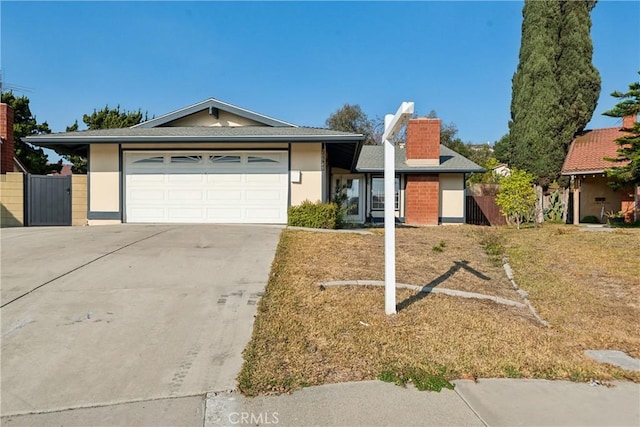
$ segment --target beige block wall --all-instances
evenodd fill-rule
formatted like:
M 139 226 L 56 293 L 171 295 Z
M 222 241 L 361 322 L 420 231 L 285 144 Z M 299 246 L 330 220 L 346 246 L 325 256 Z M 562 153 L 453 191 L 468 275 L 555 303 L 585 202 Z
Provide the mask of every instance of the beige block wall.
M 9 172 L 0 176 L 0 202 L 1 206 L 0 227 L 19 227 L 24 225 L 24 174 L 15 172 Z
M 291 144 L 291 158 L 290 171 L 300 171 L 300 182 L 294 183 L 293 181 L 290 186 L 291 192 L 291 206 L 299 205 L 305 200 L 309 200 L 313 202 L 322 200 L 323 173 L 322 168 L 322 143 Z
M 89 154 L 89 170 L 88 174 L 90 191 L 89 210 L 96 212 L 115 212 L 120 211 L 120 198 L 119 181 L 120 177 L 119 164 L 119 148 L 117 144 L 95 144 L 91 146 Z
M 87 225 L 87 195 L 88 197 L 87 179 L 87 175 L 72 175 L 72 226 L 83 226 Z
M 439 176 L 440 186 L 439 184 L 440 192 L 439 202 L 440 204 L 440 217 L 445 218 L 464 218 L 465 191 L 464 174 L 440 174 Z

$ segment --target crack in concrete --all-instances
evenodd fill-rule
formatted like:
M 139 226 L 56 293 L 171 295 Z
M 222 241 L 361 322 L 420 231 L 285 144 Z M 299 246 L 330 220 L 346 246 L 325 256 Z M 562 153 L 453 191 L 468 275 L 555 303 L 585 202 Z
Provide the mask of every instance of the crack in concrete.
M 215 395 L 223 393 L 235 393 L 236 389 L 227 390 L 212 391 L 181 395 L 173 396 L 163 396 L 148 398 L 133 399 L 127 400 L 104 403 L 81 405 L 45 410 L 38 410 L 1 414 L 2 417 L 14 417 L 28 415 L 48 414 L 76 410 L 85 409 L 100 408 L 137 403 L 150 402 L 164 400 L 175 400 L 183 398 L 200 397 L 204 400 L 210 395 Z
M 2 308 L 20 299 L 45 286 L 57 280 L 83 268 L 93 263 L 114 253 L 138 243 L 149 239 L 173 229 L 167 229 L 127 244 L 104 254 L 93 259 L 58 276 L 45 282 L 26 292 L 5 303 L 0 306 Z

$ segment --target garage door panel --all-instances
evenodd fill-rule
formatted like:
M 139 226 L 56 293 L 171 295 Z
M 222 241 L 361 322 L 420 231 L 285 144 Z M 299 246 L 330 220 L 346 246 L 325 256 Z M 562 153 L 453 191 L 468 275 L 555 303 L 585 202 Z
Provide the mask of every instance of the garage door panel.
M 243 176 L 237 173 L 223 173 L 219 174 L 206 174 L 206 183 L 216 185 L 225 185 L 229 183 L 239 183 L 243 182 Z
M 169 173 L 171 174 L 167 174 L 167 179 L 169 184 L 202 184 L 204 181 L 204 175 L 201 173 L 192 173 L 188 174 L 184 173 L 177 174 L 173 174 Z
M 281 180 L 280 174 L 267 174 L 261 173 L 263 174 L 259 174 L 248 173 L 246 176 L 246 182 L 251 183 L 260 183 L 266 185 L 279 184 Z
M 237 222 L 241 222 L 242 216 L 242 209 L 235 207 L 219 207 L 215 208 L 210 208 L 206 210 L 206 218 L 213 221 L 220 222 L 230 223 Z
M 196 202 L 201 202 L 203 199 L 203 191 L 199 189 L 195 190 L 172 189 L 168 191 L 168 200 L 171 201 Z
M 144 174 L 146 173 L 137 172 L 128 176 L 127 178 L 130 182 L 135 183 L 165 183 L 165 174 L 157 174 L 157 170 L 152 173 Z
M 277 202 L 281 200 L 281 192 L 272 190 L 257 190 L 259 191 L 251 190 L 246 190 L 246 201 L 248 202 L 263 201 L 261 202 L 269 201 L 273 201 Z
M 129 199 L 133 202 L 140 202 L 157 201 L 161 202 L 165 200 L 165 190 L 152 190 L 148 189 L 142 190 L 131 190 L 129 194 Z
M 177 208 L 171 208 L 171 207 L 167 209 L 168 217 L 175 219 L 201 219 L 203 215 L 203 209 L 198 207 L 190 208 L 181 207 Z
M 239 202 L 242 200 L 242 196 L 243 192 L 240 190 L 208 190 L 207 193 L 207 200 L 211 202 L 217 202 L 215 203 L 224 202 Z
M 131 209 L 131 215 L 136 218 L 141 220 L 140 222 L 165 222 L 165 210 L 161 207 L 156 208 L 135 208 Z
M 136 153 L 134 157 L 125 152 L 126 222 L 253 223 L 286 223 L 288 191 L 288 156 L 286 152 L 203 152 L 184 153 L 179 152 L 165 153 L 156 152 Z

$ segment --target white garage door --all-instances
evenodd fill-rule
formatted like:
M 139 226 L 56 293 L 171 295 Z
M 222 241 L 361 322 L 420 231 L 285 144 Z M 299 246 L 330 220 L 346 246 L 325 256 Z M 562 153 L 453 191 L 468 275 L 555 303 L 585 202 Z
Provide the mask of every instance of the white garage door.
M 216 152 L 144 152 L 124 152 L 126 205 L 126 223 L 287 223 L 288 178 L 288 156 L 286 151 Z

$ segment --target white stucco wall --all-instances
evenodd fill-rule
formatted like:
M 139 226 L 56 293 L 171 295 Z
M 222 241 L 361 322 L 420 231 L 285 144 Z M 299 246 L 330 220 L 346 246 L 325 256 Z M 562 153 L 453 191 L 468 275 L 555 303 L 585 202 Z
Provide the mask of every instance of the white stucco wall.
M 464 174 L 439 174 L 439 180 L 440 196 L 439 200 L 440 206 L 440 217 L 442 218 L 445 223 L 447 218 L 457 218 L 462 219 L 464 215 L 465 191 Z
M 120 175 L 119 166 L 119 149 L 117 144 L 93 144 L 89 151 L 89 169 L 88 173 L 89 185 L 89 210 L 92 212 L 120 212 L 120 200 L 119 179 Z
M 291 205 L 298 205 L 305 200 L 309 200 L 313 202 L 322 200 L 323 175 L 322 166 L 322 143 L 300 143 L 291 145 L 291 158 L 290 171 L 300 171 L 300 182 L 290 184 L 291 196 Z

